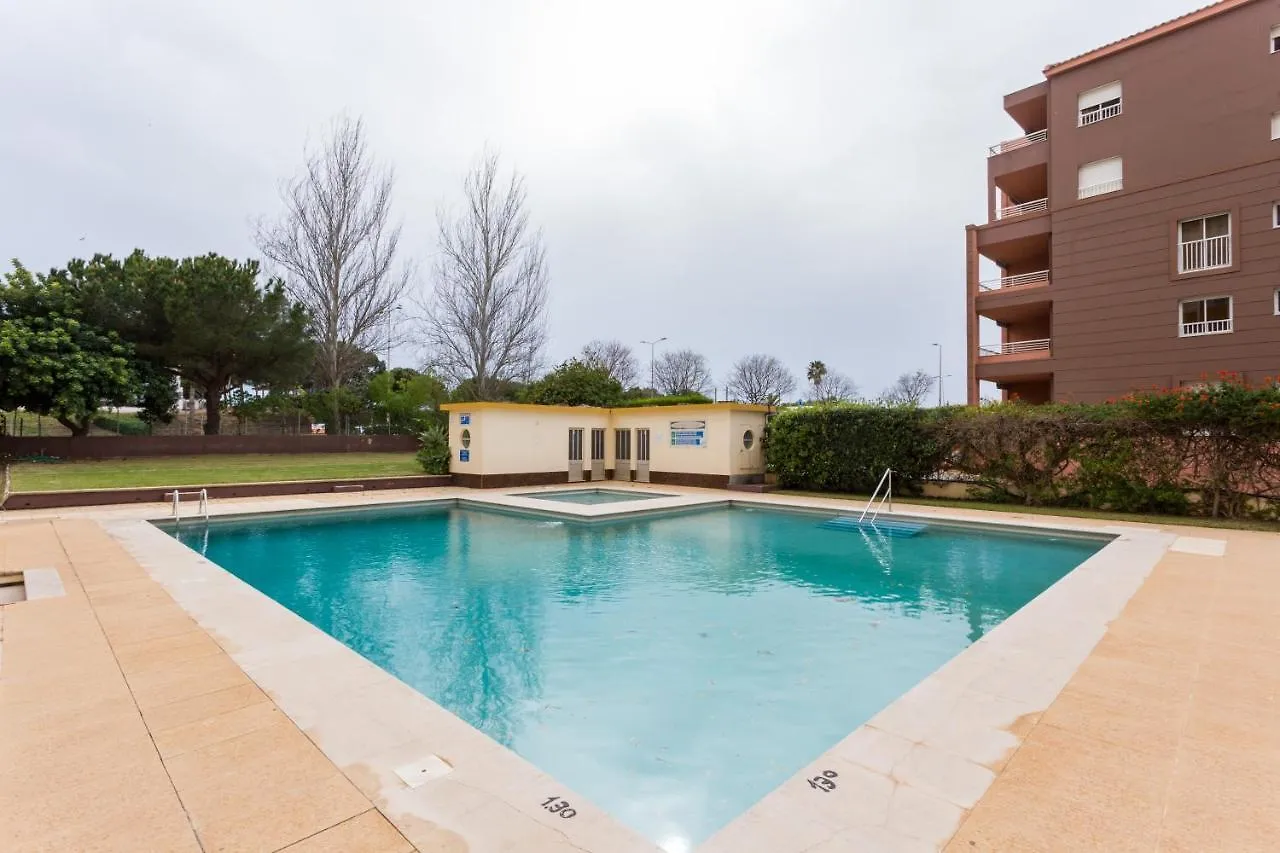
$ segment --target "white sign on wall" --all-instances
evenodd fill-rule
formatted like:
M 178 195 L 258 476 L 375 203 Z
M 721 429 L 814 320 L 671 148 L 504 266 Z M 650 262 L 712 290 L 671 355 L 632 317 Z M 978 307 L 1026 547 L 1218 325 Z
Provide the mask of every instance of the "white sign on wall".
M 677 421 L 670 422 L 670 440 L 671 446 L 697 447 L 705 447 L 705 421 L 699 420 Z

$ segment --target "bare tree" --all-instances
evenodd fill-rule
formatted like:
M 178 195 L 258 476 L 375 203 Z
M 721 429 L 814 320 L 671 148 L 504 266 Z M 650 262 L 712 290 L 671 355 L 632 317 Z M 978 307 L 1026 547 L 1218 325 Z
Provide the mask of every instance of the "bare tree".
M 917 370 L 913 372 L 900 375 L 890 387 L 883 392 L 881 399 L 886 405 L 905 405 L 918 407 L 935 386 L 937 378 L 923 370 Z
M 638 363 L 632 349 L 617 339 L 605 341 L 596 339 L 584 346 L 581 355 L 581 361 L 592 367 L 606 371 L 611 378 L 621 383 L 624 388 L 634 387 L 638 373 Z
M 487 400 L 503 382 L 531 380 L 540 365 L 545 342 L 548 274 L 541 232 L 530 228 L 523 177 L 513 171 L 508 182 L 499 184 L 499 157 L 486 153 L 464 180 L 465 209 L 455 218 L 442 211 L 438 216 L 440 258 L 435 268 L 433 294 L 424 308 L 425 336 L 435 367 L 455 383 L 473 380 L 478 398 Z
M 786 395 L 792 392 L 797 384 L 795 378 L 782 362 L 773 356 L 754 354 L 736 361 L 729 379 L 726 390 L 731 397 L 746 403 L 775 405 Z
M 832 402 L 851 401 L 857 399 L 858 389 L 855 383 L 847 377 L 841 374 L 824 370 L 818 381 L 813 384 L 813 388 L 816 399 L 821 402 Z
M 654 363 L 655 383 L 658 391 L 666 395 L 680 394 L 703 393 L 711 383 L 711 376 L 706 357 L 690 349 L 664 352 Z
M 308 309 L 317 346 L 317 376 L 325 387 L 335 392 L 361 365 L 366 353 L 375 351 L 387 340 L 390 317 L 404 294 L 412 273 L 411 265 L 396 263 L 401 227 L 390 220 L 394 172 L 376 163 L 368 152 L 362 120 L 340 117 L 333 122 L 329 135 L 319 150 L 306 150 L 303 172 L 280 188 L 285 211 L 275 223 L 258 222 L 256 241 L 261 252 L 283 272 L 289 294 Z M 339 423 L 339 394 L 333 393 L 333 424 Z

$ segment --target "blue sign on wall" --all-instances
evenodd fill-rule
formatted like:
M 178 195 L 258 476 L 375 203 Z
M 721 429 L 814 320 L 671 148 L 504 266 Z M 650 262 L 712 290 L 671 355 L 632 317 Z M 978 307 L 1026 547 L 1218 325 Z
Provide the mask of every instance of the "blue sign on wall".
M 469 449 L 459 449 L 459 462 L 469 462 Z
M 461 413 L 459 416 L 459 421 L 460 425 L 469 425 L 471 422 L 471 415 L 468 413 Z

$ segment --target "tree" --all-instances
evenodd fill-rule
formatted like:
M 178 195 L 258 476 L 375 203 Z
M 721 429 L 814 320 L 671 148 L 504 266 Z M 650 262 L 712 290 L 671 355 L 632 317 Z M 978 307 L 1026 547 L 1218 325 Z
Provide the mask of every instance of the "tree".
M 690 349 L 664 352 L 654 363 L 654 373 L 657 390 L 666 395 L 702 393 L 711 383 L 711 376 L 706 357 Z
M 851 380 L 841 374 L 830 372 L 826 372 L 814 387 L 815 398 L 820 402 L 828 403 L 833 402 L 851 401 L 857 398 L 858 392 L 857 385 Z
M 122 262 L 104 254 L 87 261 L 73 260 L 66 269 L 50 274 L 77 292 L 110 329 L 131 342 L 147 357 L 151 371 L 162 370 L 187 382 L 204 396 L 206 408 L 205 434 L 219 434 L 222 398 L 231 384 L 271 385 L 297 383 L 313 359 L 313 349 L 307 334 L 308 316 L 300 303 L 291 302 L 280 279 L 259 286 L 257 261 L 237 261 L 214 254 L 184 259 L 150 258 L 138 249 Z M 163 384 L 149 373 L 144 395 L 163 396 Z
M 794 377 L 782 362 L 773 356 L 754 354 L 738 360 L 733 367 L 726 389 L 730 396 L 746 403 L 776 405 L 786 395 L 794 390 L 796 383 Z
M 375 430 L 385 424 L 388 430 L 397 434 L 419 434 L 426 428 L 440 404 L 446 401 L 448 396 L 447 390 L 441 381 L 434 376 L 406 368 L 398 368 L 377 374 L 369 383 L 368 396 L 373 406 L 372 426 Z
M 212 254 L 182 260 L 164 291 L 164 312 L 171 334 L 163 349 L 165 361 L 181 377 L 203 391 L 206 402 L 205 434 L 219 434 L 222 397 L 233 382 L 275 385 L 297 382 L 314 358 L 312 344 L 307 335 L 308 316 L 301 304 L 290 301 L 282 281 L 274 279 L 259 287 L 257 261 L 240 262 Z
M 632 349 L 619 340 L 597 340 L 590 341 L 583 349 L 579 360 L 590 366 L 601 369 L 625 388 L 633 387 L 638 374 L 638 363 Z
M 53 416 L 75 436 L 87 434 L 93 418 L 102 403 L 123 404 L 137 391 L 137 378 L 132 368 L 135 353 L 117 335 L 90 324 L 75 292 L 53 277 L 32 274 L 16 261 L 0 287 L 0 409 L 23 408 L 34 413 Z
M 478 400 L 493 399 L 504 382 L 529 382 L 540 363 L 545 342 L 548 273 L 541 233 L 530 229 L 524 178 L 513 171 L 508 182 L 499 185 L 499 157 L 488 153 L 464 180 L 465 210 L 455 218 L 442 211 L 438 217 L 440 258 L 435 268 L 432 298 L 424 307 L 425 338 L 437 368 L 455 384 L 472 381 Z
M 936 382 L 936 377 L 922 370 L 918 370 L 900 375 L 890 387 L 883 392 L 881 399 L 886 405 L 898 405 L 919 406 L 934 387 Z
M 807 368 L 806 375 L 809 383 L 816 388 L 821 384 L 828 371 L 825 363 L 819 360 L 815 360 L 810 362 Z
M 608 407 L 616 405 L 622 399 L 623 385 L 605 369 L 572 359 L 561 364 L 541 379 L 531 384 L 526 390 L 524 396 L 524 402 L 547 405 L 582 405 Z
M 356 368 L 361 354 L 376 349 L 388 339 L 389 318 L 406 292 L 412 269 L 397 262 L 401 226 L 391 221 L 394 172 L 377 164 L 368 152 L 362 120 L 343 117 L 334 121 L 327 139 L 320 151 L 306 150 L 303 172 L 281 188 L 284 212 L 276 224 L 258 224 L 256 241 L 264 256 L 284 271 L 287 292 L 307 309 L 316 346 L 317 368 L 325 388 L 336 393 Z M 339 394 L 333 393 L 333 422 L 340 421 Z

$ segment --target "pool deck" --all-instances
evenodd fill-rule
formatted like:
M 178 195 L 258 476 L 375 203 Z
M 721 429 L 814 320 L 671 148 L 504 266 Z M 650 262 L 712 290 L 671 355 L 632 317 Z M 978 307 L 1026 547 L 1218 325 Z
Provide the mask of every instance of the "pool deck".
M 158 851 L 585 851 L 615 853 L 656 850 L 598 808 L 143 520 L 166 515 L 164 505 L 0 513 L 0 573 L 27 570 L 29 600 L 0 606 L 0 847 L 8 853 L 81 850 Z M 835 851 L 1273 851 L 1280 827 L 1280 577 L 1280 535 L 911 506 L 911 516 L 1097 531 L 1118 539 L 697 848 L 708 853 L 831 853 Z M 215 501 L 216 514 L 353 507 L 395 502 L 461 498 L 547 512 L 546 501 L 451 489 Z M 556 507 L 586 518 L 726 501 L 853 510 L 850 502 L 665 487 L 654 501 Z M 577 815 L 566 821 L 541 805 L 553 796 L 572 801 Z M 832 791 L 806 784 L 828 771 Z

